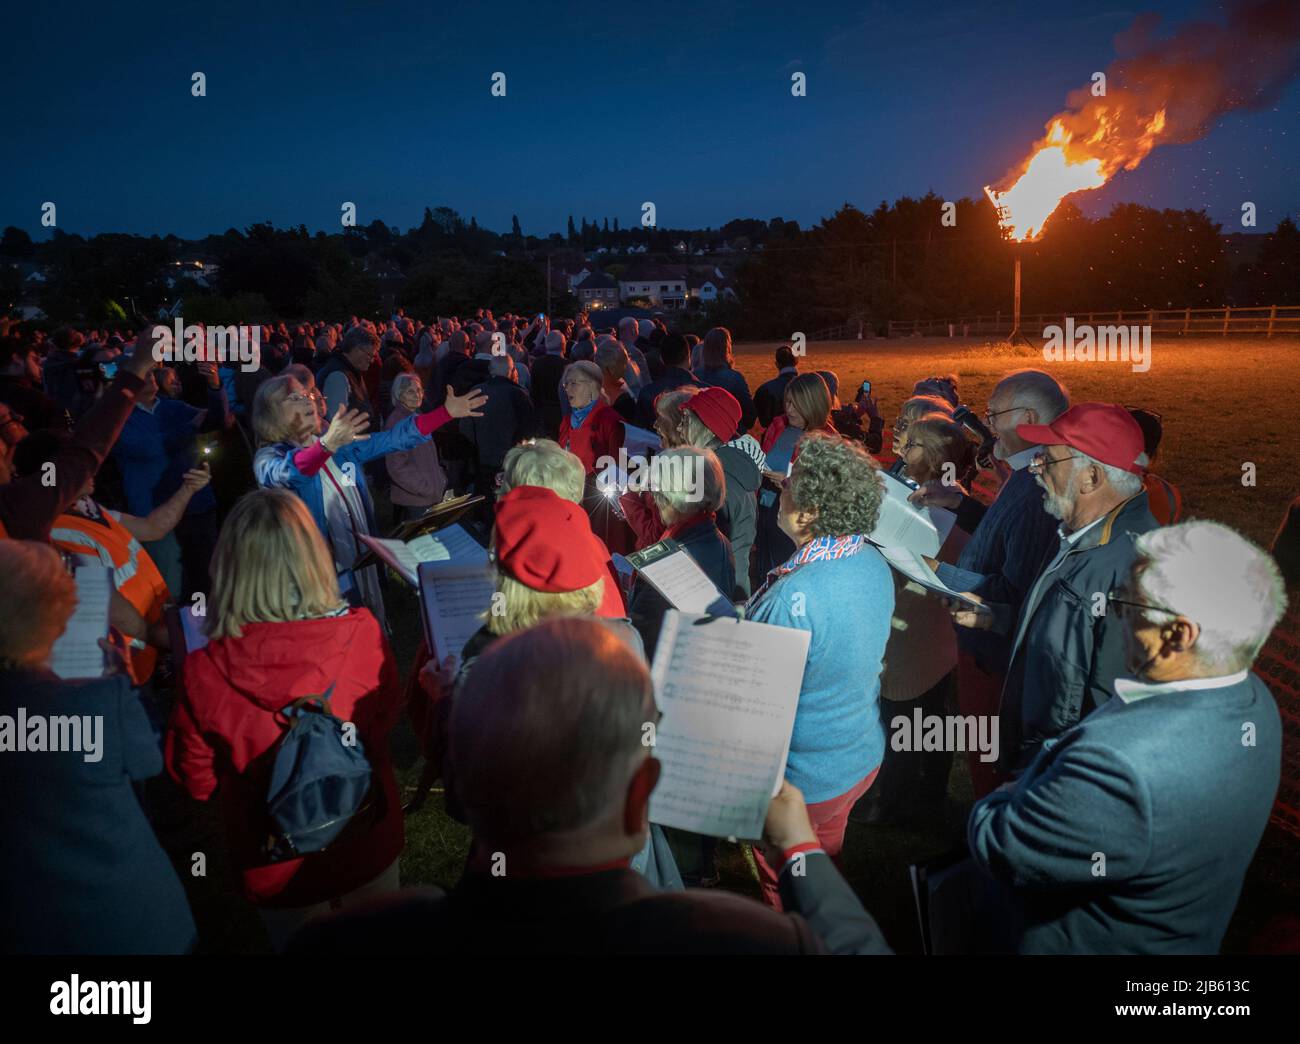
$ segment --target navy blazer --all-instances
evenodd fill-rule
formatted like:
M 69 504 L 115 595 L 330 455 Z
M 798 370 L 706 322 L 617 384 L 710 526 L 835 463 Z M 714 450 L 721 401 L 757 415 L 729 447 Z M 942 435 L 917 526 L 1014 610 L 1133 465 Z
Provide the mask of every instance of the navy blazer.
M 1266 825 L 1280 780 L 1281 732 L 1279 711 L 1271 694 L 1258 676 L 1249 673 L 1242 682 L 1214 689 L 1170 691 L 1138 698 L 1121 694 L 1043 747 L 1015 786 L 998 790 L 975 805 L 968 824 L 968 839 L 975 861 L 1007 888 L 1019 925 L 1013 946 L 1023 953 L 1217 953 L 1235 907 L 1245 874 Z
M 0 938 L 5 952 L 31 954 L 169 954 L 189 952 L 196 940 L 196 930 L 182 884 L 142 810 L 131 782 L 158 775 L 163 767 L 160 742 L 135 691 L 123 675 L 67 683 L 46 670 L 0 670 L 0 715 L 15 720 L 21 707 L 28 716 L 101 716 L 99 760 L 87 761 L 84 752 L 13 751 L 0 752 L 0 838 Z

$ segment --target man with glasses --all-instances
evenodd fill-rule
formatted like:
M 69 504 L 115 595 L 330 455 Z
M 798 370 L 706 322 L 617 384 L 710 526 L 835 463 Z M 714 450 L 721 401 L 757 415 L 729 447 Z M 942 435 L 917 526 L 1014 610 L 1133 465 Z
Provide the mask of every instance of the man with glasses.
M 1043 510 L 1040 490 L 1028 470 L 1029 459 L 1041 448 L 1020 433 L 1018 425 L 1044 425 L 1056 420 L 1070 406 L 1066 390 L 1048 373 L 1032 369 L 1011 372 L 996 385 L 989 399 L 984 419 L 997 438 L 993 454 L 1011 469 L 993 504 L 971 529 L 972 535 L 954 566 L 943 562 L 935 567 L 940 579 L 953 590 L 974 592 L 987 602 L 1003 605 L 1013 621 L 1042 564 L 1056 544 L 1056 521 Z M 958 703 L 961 715 L 997 715 L 1010 653 L 1010 636 L 997 631 L 958 627 Z M 976 798 L 992 791 L 999 781 L 992 765 L 980 760 L 979 752 L 970 752 L 968 759 Z M 927 483 L 925 502 L 957 510 L 961 524 L 963 495 L 959 489 L 943 489 L 941 484 Z
M 1231 918 L 1248 866 L 1268 820 L 1280 779 L 1281 719 L 1272 695 L 1250 667 L 1287 606 L 1282 576 L 1270 556 L 1219 522 L 1197 521 L 1147 532 L 1135 540 L 1135 560 L 1106 598 L 1106 617 L 1121 631 L 1124 669 L 1114 683 L 1116 698 L 1042 748 L 1016 785 L 1004 787 L 975 806 L 967 827 L 972 857 L 1008 890 L 1014 910 L 1012 948 L 1023 953 L 1216 953 Z
M 1036 443 L 1029 469 L 1041 497 L 1043 510 L 1060 523 L 1056 550 L 1039 572 L 1019 610 L 991 603 L 981 612 L 958 609 L 953 616 L 958 626 L 985 629 L 1014 636 L 999 708 L 1000 770 L 1013 773 L 1024 769 L 1044 741 L 1059 735 L 1113 695 L 1113 683 L 1124 667 L 1123 629 L 1105 610 L 1106 594 L 1126 577 L 1136 555 L 1135 538 L 1158 527 L 1148 508 L 1142 480 L 1143 437 L 1139 426 L 1123 406 L 1082 402 L 1049 424 L 1022 424 L 1017 433 L 1024 442 Z

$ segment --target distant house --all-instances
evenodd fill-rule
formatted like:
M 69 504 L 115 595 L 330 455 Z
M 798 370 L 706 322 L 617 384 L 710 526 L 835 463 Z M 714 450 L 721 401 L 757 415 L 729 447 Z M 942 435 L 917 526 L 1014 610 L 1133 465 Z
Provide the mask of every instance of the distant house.
M 621 275 L 619 281 L 620 298 L 624 303 L 635 300 L 644 300 L 655 306 L 670 310 L 679 309 L 685 306 L 687 281 L 685 266 L 660 264 L 652 262 L 638 262 L 629 266 Z
M 692 270 L 687 280 L 689 297 L 706 304 L 714 303 L 721 298 L 728 298 L 734 300 L 737 296 L 730 280 L 718 267 Z
M 575 287 L 573 291 L 581 307 L 588 310 L 614 308 L 619 304 L 620 283 L 609 275 L 602 272 L 591 273 Z
M 592 274 L 593 270 L 585 264 L 567 265 L 561 265 L 553 266 L 552 277 L 556 279 L 571 293 L 575 293 L 577 286 Z

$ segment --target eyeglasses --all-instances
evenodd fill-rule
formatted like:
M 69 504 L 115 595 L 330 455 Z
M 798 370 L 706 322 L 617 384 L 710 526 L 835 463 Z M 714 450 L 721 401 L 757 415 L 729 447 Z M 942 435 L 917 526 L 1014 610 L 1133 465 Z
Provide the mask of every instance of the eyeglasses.
M 900 417 L 893 425 L 892 430 L 896 433 L 901 433 L 905 431 L 910 424 L 910 420 Z
M 1119 611 L 1122 615 L 1124 611 L 1123 607 L 1150 612 L 1160 612 L 1175 616 L 1181 615 L 1173 610 L 1164 607 L 1147 604 L 1124 599 L 1119 596 L 1127 592 L 1121 589 L 1111 589 L 1107 595 L 1107 604 L 1121 607 Z
M 1045 471 L 1049 466 L 1080 457 L 1081 455 L 1076 454 L 1054 459 L 1047 458 L 1045 454 L 1040 452 L 1032 457 L 1030 463 L 1030 468 L 1039 471 Z
M 991 424 L 994 417 L 1007 413 L 1020 411 L 1026 409 L 1026 407 L 1013 407 L 1004 410 L 994 411 L 985 410 L 983 415 L 986 421 Z
M 285 401 L 288 402 L 298 404 L 306 402 L 313 401 L 313 396 L 309 393 L 292 393 L 287 395 Z

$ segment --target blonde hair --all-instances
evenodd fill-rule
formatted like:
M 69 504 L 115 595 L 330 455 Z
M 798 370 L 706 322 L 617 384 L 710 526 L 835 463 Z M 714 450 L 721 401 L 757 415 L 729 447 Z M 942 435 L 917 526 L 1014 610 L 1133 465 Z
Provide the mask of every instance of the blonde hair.
M 498 569 L 496 580 L 497 597 L 493 597 L 493 605 L 484 616 L 488 632 L 498 636 L 529 628 L 543 619 L 593 615 L 602 602 L 605 581 L 602 577 L 590 586 L 569 592 L 542 592 L 531 588 Z
M 16 664 L 36 666 L 47 662 L 53 645 L 62 634 L 77 604 L 76 584 L 57 551 L 51 546 L 35 542 L 5 539 L 0 541 L 0 574 L 5 577 L 7 593 L 0 611 L 0 659 Z
M 212 638 L 241 637 L 244 624 L 313 619 L 344 608 L 331 555 L 305 504 L 293 492 L 277 489 L 263 489 L 248 493 L 238 502 L 225 521 L 212 560 L 212 594 L 208 610 L 208 633 Z
M 950 415 L 937 412 L 930 412 L 913 421 L 907 431 L 907 439 L 920 448 L 925 466 L 929 473 L 923 477 L 908 473 L 917 482 L 942 477 L 945 463 L 954 464 L 955 481 L 965 487 L 973 479 L 975 471 L 975 454 L 973 445 L 962 427 L 952 420 Z
M 511 448 L 504 458 L 499 496 L 518 486 L 537 486 L 549 489 L 572 503 L 581 503 L 584 491 L 585 469 L 580 459 L 549 439 L 537 439 Z
M 266 381 L 259 386 L 255 395 L 252 410 L 252 427 L 260 445 L 294 441 L 294 436 L 285 423 L 283 417 L 283 405 L 291 392 L 290 383 L 300 383 L 294 375 L 282 374 Z
M 803 431 L 816 431 L 826 427 L 832 408 L 832 396 L 824 378 L 818 372 L 797 375 L 787 384 L 783 399 L 784 403 L 794 406 L 804 422 Z

